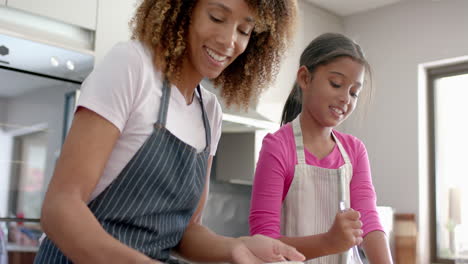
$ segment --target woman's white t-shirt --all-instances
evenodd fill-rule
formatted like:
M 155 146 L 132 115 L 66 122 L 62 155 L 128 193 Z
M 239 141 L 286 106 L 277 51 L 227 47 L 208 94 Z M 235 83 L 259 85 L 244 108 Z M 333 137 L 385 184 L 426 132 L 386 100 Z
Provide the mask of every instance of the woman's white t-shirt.
M 108 120 L 120 130 L 121 134 L 116 143 L 95 189 L 91 194 L 90 201 L 96 197 L 115 179 L 153 131 L 153 125 L 157 121 L 162 93 L 162 86 L 161 73 L 153 67 L 151 52 L 138 41 L 130 41 L 115 45 L 83 83 L 77 107 L 84 107 L 93 111 Z M 200 151 L 206 146 L 201 106 L 198 99 L 198 92 L 190 105 L 187 105 L 184 97 L 176 87 L 172 84 L 166 127 L 170 132 L 186 143 Z M 201 87 L 203 101 L 211 130 L 211 142 L 210 155 L 214 155 L 221 135 L 222 110 L 214 94 Z

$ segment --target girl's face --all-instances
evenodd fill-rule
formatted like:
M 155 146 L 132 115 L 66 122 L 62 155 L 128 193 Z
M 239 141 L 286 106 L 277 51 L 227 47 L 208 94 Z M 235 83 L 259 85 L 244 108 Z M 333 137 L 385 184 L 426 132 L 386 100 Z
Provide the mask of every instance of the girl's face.
M 240 55 L 245 51 L 254 27 L 254 14 L 249 8 L 244 0 L 199 0 L 193 11 L 191 23 L 189 27 L 189 37 L 188 41 L 189 59 L 189 63 L 194 70 L 199 73 L 202 77 L 215 78 L 220 75 L 222 71 Z
M 314 72 L 312 78 L 306 67 L 301 68 L 304 74 L 307 73 L 307 78 L 303 78 L 300 84 L 303 91 L 303 110 L 308 111 L 308 115 L 312 117 L 321 127 L 335 127 L 345 120 L 354 110 L 363 84 L 365 73 L 365 67 L 361 64 L 348 57 L 342 57 L 336 59 L 330 63 L 317 67 Z M 300 69 L 299 75 L 302 73 Z

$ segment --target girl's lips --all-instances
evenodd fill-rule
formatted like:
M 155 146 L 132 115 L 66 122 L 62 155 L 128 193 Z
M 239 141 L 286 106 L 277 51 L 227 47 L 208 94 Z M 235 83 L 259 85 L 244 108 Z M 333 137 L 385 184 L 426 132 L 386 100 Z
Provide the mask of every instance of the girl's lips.
M 343 117 L 344 113 L 344 111 L 342 109 L 334 107 L 330 107 L 330 111 L 334 117 L 335 116 L 337 119 L 341 119 Z

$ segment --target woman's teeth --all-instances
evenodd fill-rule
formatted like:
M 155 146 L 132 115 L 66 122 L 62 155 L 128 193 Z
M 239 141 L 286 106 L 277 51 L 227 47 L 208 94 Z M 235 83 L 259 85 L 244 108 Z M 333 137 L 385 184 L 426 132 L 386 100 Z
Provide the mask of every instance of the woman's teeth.
M 215 52 L 208 48 L 206 48 L 206 50 L 210 57 L 219 62 L 224 62 L 222 61 L 226 60 L 227 56 L 221 56 L 216 54 Z

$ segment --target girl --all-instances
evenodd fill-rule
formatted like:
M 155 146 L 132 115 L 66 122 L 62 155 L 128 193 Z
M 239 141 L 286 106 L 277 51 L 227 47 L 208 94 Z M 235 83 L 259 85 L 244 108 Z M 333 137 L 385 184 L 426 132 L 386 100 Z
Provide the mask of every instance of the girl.
M 43 205 L 41 223 L 47 236 L 40 248 L 34 263 L 157 263 L 168 260 L 170 251 L 175 249 L 184 257 L 197 261 L 225 261 L 239 263 L 255 263 L 288 259 L 302 260 L 304 256 L 279 241 L 262 236 L 231 238 L 216 235 L 200 224 L 204 204 L 207 198 L 210 167 L 221 133 L 221 109 L 216 97 L 198 84 L 205 76 L 224 88 L 222 94 L 228 103 L 246 105 L 260 93 L 262 85 L 268 84 L 272 79 L 288 40 L 295 17 L 296 5 L 294 0 L 264 1 L 242 0 L 144 0 L 139 7 L 133 20 L 133 40 L 115 46 L 84 83 L 73 123 L 59 159 Z
M 363 88 L 365 73 L 370 71 L 369 66 L 359 46 L 343 35 L 328 33 L 315 38 L 304 51 L 300 59 L 300 67 L 297 73 L 297 80 L 284 108 L 281 122 L 283 126 L 276 133 L 267 135 L 264 139 L 257 166 L 254 183 L 249 221 L 251 234 L 262 234 L 279 239 L 287 244 L 294 246 L 309 259 L 324 256 L 309 263 L 344 263 L 337 254 L 363 242 L 363 247 L 370 263 L 391 263 L 388 244 L 376 211 L 376 198 L 371 179 L 368 157 L 364 144 L 353 136 L 338 132 L 334 128 L 343 122 L 353 111 Z M 339 207 L 340 202 L 353 208 L 341 213 Z

